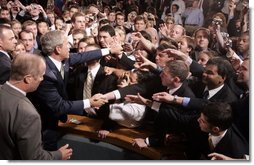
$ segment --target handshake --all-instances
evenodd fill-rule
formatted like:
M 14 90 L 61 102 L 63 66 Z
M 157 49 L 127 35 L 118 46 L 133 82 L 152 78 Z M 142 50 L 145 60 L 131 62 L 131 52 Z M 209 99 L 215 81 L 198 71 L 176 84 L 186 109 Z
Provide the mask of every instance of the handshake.
M 94 95 L 89 99 L 92 109 L 93 108 L 98 109 L 103 105 L 106 103 L 108 103 L 108 100 L 105 95 L 99 93 Z

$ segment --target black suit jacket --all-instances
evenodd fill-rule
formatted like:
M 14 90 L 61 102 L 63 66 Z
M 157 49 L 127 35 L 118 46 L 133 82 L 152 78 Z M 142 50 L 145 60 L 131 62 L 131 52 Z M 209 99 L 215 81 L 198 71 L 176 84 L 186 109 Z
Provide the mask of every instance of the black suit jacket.
M 203 154 L 206 155 L 207 155 L 212 152 L 216 152 L 233 158 L 243 158 L 244 154 L 249 155 L 249 144 L 239 131 L 233 124 L 231 127 L 227 129 L 227 131 L 225 135 L 219 142 L 214 149 L 215 150 L 210 150 L 210 148 L 209 147 L 206 153 Z M 206 146 L 209 146 L 207 138 L 206 140 L 207 144 Z
M 175 114 L 170 111 L 176 111 L 179 116 L 183 114 L 195 114 L 197 113 L 193 110 L 189 110 L 185 109 L 181 106 L 162 103 L 154 123 L 155 130 L 155 134 L 149 137 L 149 142 L 151 146 L 155 146 L 163 144 L 164 138 L 166 133 L 170 132 L 171 133 L 181 132 L 182 131 L 181 127 L 177 126 L 179 125 L 179 119 L 178 117 L 174 115 L 171 114 Z M 195 96 L 191 89 L 189 87 L 187 83 L 188 82 L 184 82 L 180 88 L 172 94 L 182 97 L 186 97 L 195 98 Z
M 249 120 L 250 116 L 249 109 L 250 104 L 249 103 L 249 93 L 242 98 L 230 104 L 232 108 L 233 115 L 233 119 L 236 126 L 246 139 L 249 143 Z
M 225 135 L 217 145 L 214 150 L 215 152 L 223 154 L 233 158 L 243 158 L 244 154 L 250 155 L 249 154 L 249 145 L 245 138 L 242 135 L 237 128 L 233 125 L 232 127 L 228 129 L 226 134 Z
M 95 94 L 99 93 L 104 94 L 112 91 L 116 89 L 117 89 L 117 77 L 114 75 L 106 75 L 104 71 L 104 67 L 100 66 L 93 83 L 92 91 L 91 95 L 93 96 Z M 78 100 L 83 99 L 83 94 L 84 82 L 86 81 L 87 75 L 87 67 L 81 64 L 73 74 L 74 78 L 75 77 L 73 85 L 72 84 L 73 87 L 68 89 L 73 89 L 68 91 L 73 92 L 71 95 L 75 97 L 71 99 Z M 102 106 L 97 112 L 97 116 L 98 118 L 107 119 L 109 114 L 109 110 L 108 105 L 113 102 L 109 102 L 109 103 Z M 86 115 L 86 113 L 83 114 Z
M 11 59 L 4 54 L 5 53 L 0 52 L 0 84 L 4 84 L 8 79 L 9 81 L 10 75 L 11 63 Z
M 212 97 L 208 100 L 200 99 L 197 98 L 191 99 L 188 105 L 188 108 L 197 109 L 202 109 L 205 105 L 206 104 L 210 101 L 215 102 L 215 101 L 219 102 L 223 102 L 230 103 L 236 101 L 237 101 L 237 97 L 236 96 L 232 91 L 227 84 L 224 84 L 224 85 L 220 91 L 219 91 Z M 201 92 L 205 90 L 200 90 Z M 201 97 L 202 99 L 202 96 Z
M 117 77 L 113 75 L 105 75 L 104 69 L 101 65 L 96 75 L 95 79 L 93 83 L 92 91 L 92 95 L 99 93 L 105 94 L 114 90 L 117 89 Z M 75 76 L 76 80 L 75 81 L 75 89 L 74 87 L 75 93 L 75 99 L 83 99 L 83 94 L 84 82 L 86 81 L 87 73 L 87 68 L 83 67 L 81 67 L 76 71 Z
M 56 129 L 58 124 L 58 120 L 65 122 L 67 118 L 67 114 L 73 114 L 82 115 L 84 108 L 83 100 L 71 101 L 68 99 L 68 95 L 66 91 L 66 87 L 68 79 L 69 71 L 70 66 L 83 63 L 87 61 L 100 58 L 102 55 L 100 50 L 94 50 L 96 51 L 91 51 L 83 53 L 71 54 L 69 59 L 64 60 L 64 68 L 65 76 L 63 81 L 60 73 L 55 65 L 49 58 L 50 57 L 45 57 L 46 63 L 46 71 L 44 76 L 44 80 L 40 84 L 38 88 L 35 92 L 31 93 L 29 98 L 36 107 L 40 114 L 42 119 L 43 130 L 48 129 Z

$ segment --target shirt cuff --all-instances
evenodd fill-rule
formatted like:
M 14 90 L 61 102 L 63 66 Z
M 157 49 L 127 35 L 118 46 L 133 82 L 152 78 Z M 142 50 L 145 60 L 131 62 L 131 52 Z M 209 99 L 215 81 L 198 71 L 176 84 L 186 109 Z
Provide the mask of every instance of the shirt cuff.
M 146 139 L 145 137 L 145 142 L 149 147 L 150 145 L 148 136 Z
M 121 98 L 121 94 L 120 94 L 119 90 L 114 90 L 113 93 L 115 96 L 115 100 L 117 100 Z
M 183 100 L 182 105 L 185 107 L 187 107 L 190 101 L 190 98 L 186 97 L 184 97 Z
M 190 57 L 188 57 L 185 62 L 186 65 L 190 66 L 193 61 Z
M 153 102 L 151 109 L 156 110 L 154 111 L 158 112 L 160 107 L 161 103 L 154 101 Z
M 110 52 L 108 48 L 104 48 L 102 49 L 101 50 L 102 56 L 105 56 L 110 54 Z
M 89 99 L 84 99 L 86 100 L 83 100 L 84 105 L 84 109 L 90 108 L 91 106 Z

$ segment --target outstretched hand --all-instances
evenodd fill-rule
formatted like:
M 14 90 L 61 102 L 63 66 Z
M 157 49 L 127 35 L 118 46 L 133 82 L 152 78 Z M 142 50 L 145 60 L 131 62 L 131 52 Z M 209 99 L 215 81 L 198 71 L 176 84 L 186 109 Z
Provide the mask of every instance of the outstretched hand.
M 149 105 L 153 102 L 152 101 L 143 97 L 138 93 L 137 95 L 126 95 L 125 98 L 126 101 L 129 102 L 135 103 L 148 106 Z
M 152 95 L 153 100 L 161 102 L 165 102 L 168 103 L 172 102 L 174 98 L 174 96 L 169 94 L 170 93 L 164 92 L 161 92 L 153 94 L 153 97 Z
M 98 109 L 103 105 L 109 101 L 107 99 L 104 95 L 100 94 L 96 94 L 89 99 L 91 106 L 92 107 L 96 109 Z

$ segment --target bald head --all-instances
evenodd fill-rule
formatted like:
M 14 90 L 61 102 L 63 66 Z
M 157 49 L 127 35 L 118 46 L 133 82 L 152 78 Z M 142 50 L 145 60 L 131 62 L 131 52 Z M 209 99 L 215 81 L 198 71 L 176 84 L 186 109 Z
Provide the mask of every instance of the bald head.
M 45 61 L 44 61 L 43 57 L 40 56 L 35 54 L 27 53 L 22 53 L 14 58 L 11 67 L 11 73 L 10 80 L 21 81 L 26 75 L 37 76 L 40 74 L 41 70 L 41 68 L 44 68 L 44 71 L 42 72 L 45 72 Z

